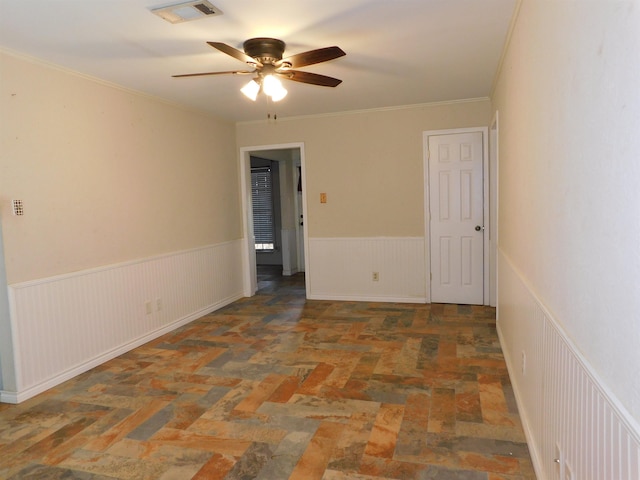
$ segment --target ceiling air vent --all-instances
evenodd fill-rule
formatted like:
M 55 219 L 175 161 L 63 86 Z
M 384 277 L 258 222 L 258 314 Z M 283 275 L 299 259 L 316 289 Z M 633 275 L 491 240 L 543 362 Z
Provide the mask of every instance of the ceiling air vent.
M 159 16 L 165 20 L 173 24 L 178 23 L 195 20 L 210 16 L 221 15 L 222 11 L 206 0 L 192 1 L 179 3 L 151 9 L 151 12 Z

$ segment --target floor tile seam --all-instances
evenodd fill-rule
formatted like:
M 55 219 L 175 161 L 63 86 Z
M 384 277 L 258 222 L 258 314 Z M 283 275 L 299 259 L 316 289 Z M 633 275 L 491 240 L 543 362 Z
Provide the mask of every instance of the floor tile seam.
M 418 455 L 394 455 L 393 460 L 405 463 L 443 467 L 454 471 L 474 473 L 480 471 L 489 474 L 497 474 L 518 475 L 522 469 L 518 466 L 517 470 L 513 470 L 514 466 L 510 468 L 506 467 L 500 467 L 505 463 L 500 463 L 500 459 L 508 460 L 509 459 L 518 460 L 512 457 L 494 456 L 491 458 L 473 452 L 457 451 L 453 452 L 454 458 L 445 456 L 451 451 L 435 451 L 435 449 L 425 448 L 430 453 L 435 453 L 441 455 L 434 458 L 430 457 L 425 458 L 425 452 Z M 480 457 L 487 460 L 489 464 L 479 465 L 470 465 L 469 457 L 475 458 Z M 447 457 L 442 461 L 442 456 Z
M 131 477 L 129 472 L 132 468 L 136 469 L 137 474 L 142 474 L 144 478 L 160 478 L 156 475 L 159 473 L 163 474 L 172 467 L 163 460 L 158 461 L 131 457 L 125 457 L 121 455 L 116 455 L 105 452 L 96 452 L 80 449 L 76 452 L 79 456 L 82 452 L 87 452 L 91 458 L 96 460 L 91 461 L 86 464 L 81 464 L 73 463 L 73 458 L 56 466 L 56 467 L 92 475 L 97 475 L 115 479 L 132 480 L 136 477 Z M 101 459 L 113 460 L 107 464 L 96 463 Z M 124 469 L 129 471 L 122 477 L 118 472 Z M 118 465 L 117 472 L 113 471 L 113 464 Z M 150 470 L 154 473 L 149 473 Z M 149 477 L 150 474 L 154 476 Z

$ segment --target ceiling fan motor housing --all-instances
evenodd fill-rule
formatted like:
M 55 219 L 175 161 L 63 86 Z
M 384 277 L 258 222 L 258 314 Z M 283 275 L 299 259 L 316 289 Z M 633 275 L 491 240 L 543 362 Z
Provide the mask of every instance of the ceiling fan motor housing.
M 252 38 L 244 42 L 243 45 L 244 52 L 250 57 L 259 59 L 262 64 L 272 64 L 281 60 L 285 49 L 285 43 L 279 39 L 269 38 Z

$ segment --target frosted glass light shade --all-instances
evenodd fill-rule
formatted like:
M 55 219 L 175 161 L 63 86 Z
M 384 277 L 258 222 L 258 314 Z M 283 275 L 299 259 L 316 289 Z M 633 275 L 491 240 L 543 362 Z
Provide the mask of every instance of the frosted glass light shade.
M 281 88 L 273 93 L 272 93 L 271 97 L 272 101 L 276 102 L 281 100 L 282 99 L 286 96 L 288 92 L 287 91 L 284 87 L 281 87 Z
M 278 79 L 272 75 L 265 75 L 263 82 L 263 88 L 266 95 L 270 96 L 273 101 L 276 102 L 282 99 L 287 95 L 287 91 L 282 85 L 279 79 Z
M 252 80 L 244 86 L 241 91 L 244 95 L 253 101 L 256 101 L 258 94 L 260 90 L 260 85 L 254 80 Z

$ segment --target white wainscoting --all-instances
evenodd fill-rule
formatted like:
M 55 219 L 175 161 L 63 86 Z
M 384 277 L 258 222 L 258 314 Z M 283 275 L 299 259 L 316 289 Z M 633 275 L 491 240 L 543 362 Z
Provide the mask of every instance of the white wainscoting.
M 2 390 L 0 398 L 3 402 L 18 403 L 144 343 L 234 301 L 242 296 L 241 239 L 210 246 L 137 261 L 103 267 L 9 286 L 13 351 L 13 366 L 15 391 Z
M 308 238 L 308 257 L 310 274 L 307 279 L 309 286 L 309 298 L 316 299 L 418 303 L 423 303 L 427 300 L 426 293 L 425 241 L 423 237 L 375 237 L 371 238 Z M 379 281 L 373 281 L 372 276 L 373 272 L 379 272 Z
M 535 468 L 539 480 L 571 479 L 576 480 L 640 480 L 640 428 L 608 390 L 588 363 L 581 355 L 520 274 L 502 251 L 498 254 L 498 332 L 513 385 Z
M 282 251 L 282 257 L 283 269 L 282 274 L 285 276 L 290 276 L 299 272 L 297 259 L 298 257 L 297 246 L 296 229 L 281 229 Z

